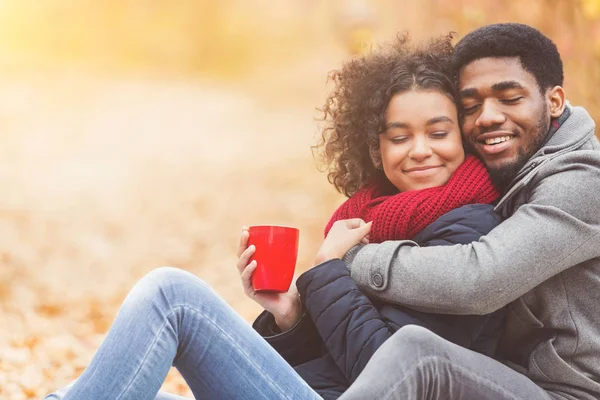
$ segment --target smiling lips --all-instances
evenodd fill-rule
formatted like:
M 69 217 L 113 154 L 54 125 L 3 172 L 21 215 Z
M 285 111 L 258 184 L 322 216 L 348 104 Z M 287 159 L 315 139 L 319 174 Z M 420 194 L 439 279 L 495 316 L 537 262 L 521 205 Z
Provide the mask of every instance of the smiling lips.
M 514 137 L 514 134 L 508 134 L 504 132 L 495 132 L 493 133 L 488 133 L 480 135 L 477 139 L 478 144 L 482 147 L 483 152 L 488 155 L 494 155 L 502 152 L 508 149 L 511 145 L 511 141 Z
M 437 172 L 438 168 L 442 167 L 439 165 L 435 165 L 437 166 L 428 166 L 416 167 L 404 170 L 404 173 L 409 174 L 416 176 L 424 176 L 431 175 Z
M 508 136 L 504 136 L 493 138 L 489 138 L 485 140 L 485 144 L 487 145 L 491 145 L 501 143 L 506 141 L 510 139 L 512 137 L 507 135 Z

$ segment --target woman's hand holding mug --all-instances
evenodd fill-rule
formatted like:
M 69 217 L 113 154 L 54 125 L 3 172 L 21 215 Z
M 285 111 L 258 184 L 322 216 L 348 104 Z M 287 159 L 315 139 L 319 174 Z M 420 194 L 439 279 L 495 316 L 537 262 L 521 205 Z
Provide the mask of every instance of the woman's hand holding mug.
M 249 262 L 256 250 L 254 245 L 248 246 L 249 233 L 248 228 L 243 227 L 238 249 L 238 259 L 237 267 L 240 274 L 243 288 L 246 295 L 251 299 L 259 304 L 267 311 L 273 314 L 275 321 L 283 333 L 293 327 L 302 316 L 302 306 L 295 283 L 294 281 L 287 292 L 278 293 L 265 291 L 256 291 L 253 287 L 251 277 L 257 266 L 256 260 Z

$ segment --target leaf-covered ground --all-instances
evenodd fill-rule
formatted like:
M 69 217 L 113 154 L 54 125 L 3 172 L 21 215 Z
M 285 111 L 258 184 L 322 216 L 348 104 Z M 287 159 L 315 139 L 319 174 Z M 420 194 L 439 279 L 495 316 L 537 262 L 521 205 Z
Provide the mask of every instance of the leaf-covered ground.
M 76 378 L 87 365 L 112 322 L 122 300 L 135 281 L 157 266 L 169 265 L 187 269 L 210 283 L 249 322 L 260 310 L 243 296 L 235 267 L 235 249 L 241 226 L 262 223 L 289 224 L 301 228 L 299 271 L 310 263 L 322 236 L 323 225 L 340 199 L 316 168 L 310 151 L 317 129 L 313 117 L 319 98 L 310 97 L 282 104 L 283 95 L 263 92 L 260 84 L 244 89 L 199 82 L 137 78 L 113 78 L 51 72 L 43 76 L 14 76 L 2 82 L 0 97 L 0 191 L 0 399 L 36 399 Z M 192 396 L 178 373 L 171 371 L 163 389 Z

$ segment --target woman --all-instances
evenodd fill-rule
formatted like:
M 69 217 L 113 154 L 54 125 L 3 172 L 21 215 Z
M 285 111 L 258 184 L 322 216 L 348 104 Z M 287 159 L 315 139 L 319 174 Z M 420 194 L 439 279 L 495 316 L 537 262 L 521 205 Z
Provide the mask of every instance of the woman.
M 498 197 L 498 192 L 491 184 L 484 166 L 473 156 L 465 156 L 460 135 L 452 80 L 446 71 L 452 49 L 447 38 L 433 42 L 421 50 L 410 49 L 403 37 L 391 49 L 353 60 L 332 76 L 336 85 L 324 107 L 326 126 L 320 148 L 330 167 L 329 179 L 338 190 L 350 197 L 334 214 L 326 228 L 326 234 L 349 218 L 372 221 L 368 240 L 379 243 L 388 240 L 412 239 L 421 246 L 467 244 L 477 240 L 501 222 L 490 204 Z M 420 325 L 457 344 L 493 356 L 499 336 L 503 311 L 487 316 L 433 315 L 368 299 L 351 278 L 345 263 L 334 257 L 343 258 L 348 247 L 342 246 L 341 251 L 328 251 L 317 256 L 316 267 L 303 274 L 297 281 L 301 302 L 297 298 L 290 300 L 291 305 L 270 310 L 270 304 L 259 301 L 266 310 L 253 325 L 296 369 L 303 378 L 324 397 L 337 398 L 359 375 L 375 351 L 400 327 L 410 324 Z M 247 293 L 256 298 L 245 275 L 252 273 L 254 266 L 243 272 L 249 251 L 241 256 L 239 265 Z M 275 337 L 278 326 L 285 330 L 295 326 L 290 332 Z M 380 279 L 383 290 L 383 273 L 371 279 Z M 303 311 L 306 315 L 297 322 Z
M 402 324 L 422 324 L 460 344 L 475 347 L 488 333 L 492 338 L 500 320 L 495 317 L 459 317 L 430 315 L 370 300 L 357 289 L 340 258 L 354 245 L 367 240 L 412 239 L 422 245 L 470 243 L 493 228 L 499 221 L 488 204 L 498 197 L 481 163 L 465 155 L 460 136 L 454 86 L 448 70 L 452 48 L 449 36 L 415 50 L 402 38 L 390 49 L 352 60 L 333 76 L 337 84 L 324 109 L 329 125 L 323 135 L 325 157 L 333 166 L 329 176 L 335 186 L 351 198 L 335 212 L 313 268 L 303 274 L 289 292 L 281 294 L 254 293 L 249 280 L 256 265 L 248 262 L 255 249 L 247 246 L 248 233 L 244 229 L 240 243 L 238 267 L 246 294 L 266 309 L 251 327 L 201 280 L 185 271 L 165 267 L 149 273 L 131 290 L 101 348 L 83 374 L 70 388 L 47 398 L 82 399 L 153 399 L 172 365 L 176 366 L 198 399 L 283 398 L 338 398 L 357 376 L 376 349 Z M 493 352 L 493 345 L 482 347 Z

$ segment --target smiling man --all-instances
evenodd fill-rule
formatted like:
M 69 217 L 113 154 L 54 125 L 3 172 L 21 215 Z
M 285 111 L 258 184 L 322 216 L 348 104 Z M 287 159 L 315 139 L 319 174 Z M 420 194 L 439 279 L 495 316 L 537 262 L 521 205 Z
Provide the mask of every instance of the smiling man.
M 502 186 L 507 184 L 540 148 L 548 133 L 551 119 L 558 118 L 564 112 L 565 96 L 562 87 L 562 65 L 558 57 L 554 70 L 538 72 L 545 79 L 539 84 L 533 74 L 524 68 L 521 60 L 517 57 L 506 58 L 490 57 L 473 61 L 461 69 L 459 84 L 464 117 L 462 126 L 466 140 L 472 145 L 476 152 L 484 161 L 493 179 Z
M 553 42 L 535 29 L 522 24 L 497 24 L 479 28 L 466 36 L 456 45 L 454 58 L 462 109 L 462 129 L 465 140 L 483 161 L 504 193 L 495 210 L 507 219 L 479 241 L 468 245 L 420 248 L 412 241 L 393 241 L 353 248 L 346 256 L 352 276 L 364 290 L 374 296 L 423 311 L 453 314 L 488 314 L 508 305 L 505 330 L 496 360 L 455 345 L 420 327 L 408 326 L 401 329 L 381 347 L 344 398 L 457 399 L 600 399 L 600 393 L 600 182 L 600 143 L 594 135 L 595 124 L 584 108 L 568 106 L 564 92 L 562 61 Z

